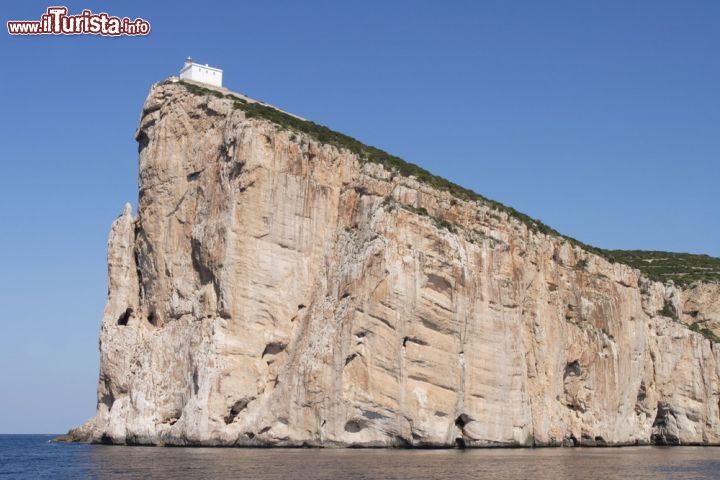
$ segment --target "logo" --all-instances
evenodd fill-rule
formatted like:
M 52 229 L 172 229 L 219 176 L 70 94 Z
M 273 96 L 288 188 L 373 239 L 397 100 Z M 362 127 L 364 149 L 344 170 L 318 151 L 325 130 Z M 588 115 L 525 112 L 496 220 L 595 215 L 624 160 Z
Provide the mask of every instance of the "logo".
M 107 36 L 117 36 L 126 35 L 130 36 L 141 35 L 147 35 L 150 31 L 150 23 L 140 18 L 131 21 L 128 17 L 121 18 L 103 13 L 95 14 L 86 8 L 80 15 L 68 15 L 66 6 L 48 7 L 47 12 L 41 16 L 40 21 L 7 21 L 8 34 L 15 35 L 65 35 L 88 34 Z

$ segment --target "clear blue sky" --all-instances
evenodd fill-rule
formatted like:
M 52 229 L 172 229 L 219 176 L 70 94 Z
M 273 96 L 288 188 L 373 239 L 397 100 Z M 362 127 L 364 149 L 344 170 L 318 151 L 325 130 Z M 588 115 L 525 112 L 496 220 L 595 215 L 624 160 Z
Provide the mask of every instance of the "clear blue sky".
M 127 200 L 136 205 L 137 150 L 133 135 L 145 95 L 152 83 L 178 72 L 186 55 L 224 69 L 226 85 L 379 147 L 540 219 L 562 232 L 601 247 L 685 251 L 720 256 L 718 202 L 720 172 L 720 1 L 437 1 L 271 1 L 203 2 L 94 1 L 48 2 L 2 1 L 0 139 L 2 148 L 0 316 L 0 432 L 62 432 L 93 415 L 98 367 L 98 331 L 106 294 L 105 250 L 109 226 Z M 148 37 L 45 36 L 12 38 L 4 29 L 6 20 L 34 20 L 58 2 L 75 15 L 83 9 L 148 20 L 153 28 Z

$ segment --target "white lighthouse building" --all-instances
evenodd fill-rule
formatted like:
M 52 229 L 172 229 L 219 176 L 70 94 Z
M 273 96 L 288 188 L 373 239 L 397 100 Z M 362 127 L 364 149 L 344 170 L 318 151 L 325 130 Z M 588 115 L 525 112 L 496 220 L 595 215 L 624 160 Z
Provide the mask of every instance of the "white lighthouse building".
M 207 64 L 203 65 L 194 63 L 191 57 L 188 57 L 180 71 L 179 79 L 185 79 L 203 83 L 219 87 L 222 87 L 222 77 L 223 71 L 217 68 L 211 67 Z

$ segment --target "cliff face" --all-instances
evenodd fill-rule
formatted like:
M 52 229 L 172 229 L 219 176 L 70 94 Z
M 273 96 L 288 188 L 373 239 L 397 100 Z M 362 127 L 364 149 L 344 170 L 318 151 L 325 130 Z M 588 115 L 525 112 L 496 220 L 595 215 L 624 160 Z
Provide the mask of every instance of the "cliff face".
M 248 115 L 229 99 L 193 93 L 180 84 L 155 85 L 146 101 L 138 130 L 140 149 L 140 194 L 137 218 L 127 209 L 113 224 L 109 241 L 109 297 L 101 329 L 101 363 L 97 416 L 70 433 L 73 439 L 131 444 L 445 446 L 686 443 L 720 444 L 720 359 L 714 344 L 676 319 L 718 324 L 718 286 L 698 285 L 685 291 L 641 278 L 637 270 L 610 263 L 555 236 L 536 233 L 506 213 L 479 202 L 463 201 L 311 138 Z

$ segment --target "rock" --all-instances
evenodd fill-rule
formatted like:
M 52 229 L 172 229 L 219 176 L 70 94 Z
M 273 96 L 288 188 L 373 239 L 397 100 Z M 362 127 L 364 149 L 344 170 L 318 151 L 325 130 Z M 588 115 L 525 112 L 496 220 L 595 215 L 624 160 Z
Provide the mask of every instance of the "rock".
M 700 285 L 684 291 L 647 280 L 630 267 L 611 263 L 558 237 L 534 231 L 515 217 L 484 202 L 464 200 L 302 134 L 247 115 L 233 100 L 189 91 L 181 84 L 158 84 L 149 92 L 137 132 L 140 149 L 140 192 L 137 218 L 127 208 L 112 226 L 109 243 L 109 294 L 101 329 L 101 361 L 97 416 L 69 434 L 76 440 L 123 444 L 277 446 L 469 446 L 610 445 L 660 443 L 720 443 L 719 355 L 710 342 L 672 317 L 717 319 L 718 287 Z
M 720 284 L 714 283 L 694 283 L 680 293 L 679 305 L 683 322 L 689 324 L 697 324 L 712 331 L 714 334 L 720 336 Z

